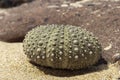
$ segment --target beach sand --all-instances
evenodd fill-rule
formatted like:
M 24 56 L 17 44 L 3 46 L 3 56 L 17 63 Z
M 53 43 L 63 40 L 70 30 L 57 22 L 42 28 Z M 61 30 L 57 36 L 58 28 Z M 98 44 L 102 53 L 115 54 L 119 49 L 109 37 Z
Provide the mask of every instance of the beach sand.
M 28 59 L 24 53 L 23 50 L 22 43 L 12 43 L 0 42 L 0 80 L 120 80 L 118 79 L 120 76 L 119 76 L 120 74 L 118 69 L 118 65 L 117 63 L 113 64 L 102 64 L 98 66 L 93 66 L 88 69 L 82 70 L 72 70 L 74 71 L 68 70 L 61 70 L 49 68 L 40 66 L 30 63 Z

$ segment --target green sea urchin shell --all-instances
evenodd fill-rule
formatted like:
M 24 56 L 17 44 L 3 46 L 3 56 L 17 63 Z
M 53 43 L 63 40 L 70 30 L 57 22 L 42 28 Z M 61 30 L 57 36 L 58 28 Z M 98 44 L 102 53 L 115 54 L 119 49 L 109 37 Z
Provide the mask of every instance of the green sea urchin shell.
M 101 52 L 102 51 L 101 46 L 98 41 L 93 35 L 93 34 L 87 31 L 86 30 L 79 27 L 68 25 L 42 25 L 38 27 L 28 32 L 28 33 L 25 37 L 24 41 L 23 42 L 23 46 L 25 54 L 30 58 L 30 60 L 40 65 L 44 66 L 53 67 L 51 68 L 69 69 L 78 69 L 85 68 L 96 63 L 100 58 Z

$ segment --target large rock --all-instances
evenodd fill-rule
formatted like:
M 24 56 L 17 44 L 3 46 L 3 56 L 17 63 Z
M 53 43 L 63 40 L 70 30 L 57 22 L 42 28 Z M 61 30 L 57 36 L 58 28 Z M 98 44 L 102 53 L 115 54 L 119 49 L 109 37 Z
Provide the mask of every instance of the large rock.
M 115 20 L 116 24 L 119 25 L 119 17 L 116 16 L 119 16 L 119 8 L 116 8 L 118 4 L 119 3 L 110 3 L 111 6 L 107 6 L 107 2 L 101 3 L 103 2 L 95 3 L 87 3 L 82 6 L 83 5 L 73 2 L 75 3 L 66 3 L 66 4 L 59 1 L 57 2 L 54 1 L 54 5 L 53 2 L 43 1 L 39 0 L 41 1 L 35 1 L 29 4 L 25 4 L 19 7 L 14 8 L 5 10 L 0 10 L 0 40 L 9 41 L 18 41 L 21 37 L 21 41 L 26 33 L 26 32 L 30 30 L 37 25 L 48 24 L 66 24 L 77 25 L 82 27 L 87 28 L 91 31 L 93 31 L 97 36 L 99 35 L 98 31 L 95 31 L 96 27 L 98 30 L 102 28 L 107 28 L 108 24 L 111 27 L 115 26 L 115 24 L 111 24 L 111 22 Z M 103 23 L 108 19 L 107 23 Z M 99 31 L 99 32 L 103 34 L 103 31 Z M 114 8 L 116 9 L 111 9 Z M 116 14 L 118 15 L 113 15 Z M 96 26 L 95 28 L 93 27 Z M 101 26 L 103 27 L 98 27 Z M 58 5 L 59 3 L 59 7 Z M 76 4 L 78 5 L 75 5 Z M 111 7 L 112 6 L 114 7 Z M 110 16 L 112 17 L 109 17 Z

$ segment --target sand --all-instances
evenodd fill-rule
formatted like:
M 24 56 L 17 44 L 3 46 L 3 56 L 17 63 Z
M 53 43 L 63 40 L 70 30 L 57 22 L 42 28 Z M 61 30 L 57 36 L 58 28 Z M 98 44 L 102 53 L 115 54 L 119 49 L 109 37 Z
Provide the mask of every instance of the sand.
M 102 64 L 98 66 L 93 66 L 88 69 L 84 70 L 72 70 L 74 71 L 66 70 L 61 70 L 55 69 L 39 66 L 37 66 L 29 62 L 28 58 L 26 56 L 23 51 L 22 44 L 23 43 L 12 43 L 0 42 L 0 80 L 118 80 L 120 74 L 118 69 L 118 65 L 117 63 L 113 64 Z

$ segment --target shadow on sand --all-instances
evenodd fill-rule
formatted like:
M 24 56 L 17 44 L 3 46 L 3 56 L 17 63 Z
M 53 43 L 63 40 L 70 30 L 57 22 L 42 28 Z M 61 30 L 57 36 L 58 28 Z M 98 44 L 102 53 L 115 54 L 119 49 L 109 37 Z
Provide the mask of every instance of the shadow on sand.
M 88 68 L 82 69 L 73 70 L 61 69 L 55 69 L 48 67 L 44 67 L 36 64 L 30 61 L 30 63 L 31 63 L 36 66 L 39 70 L 44 72 L 45 74 L 54 76 L 63 77 L 70 77 L 78 75 L 87 74 L 93 72 L 97 72 L 103 70 L 108 69 L 107 63 L 104 59 L 100 59 L 97 64 L 94 65 Z

